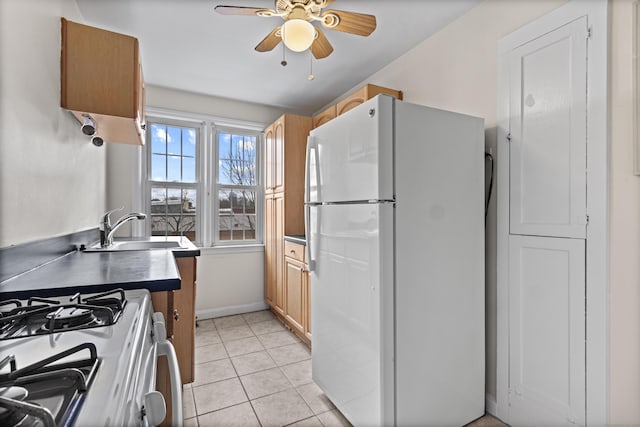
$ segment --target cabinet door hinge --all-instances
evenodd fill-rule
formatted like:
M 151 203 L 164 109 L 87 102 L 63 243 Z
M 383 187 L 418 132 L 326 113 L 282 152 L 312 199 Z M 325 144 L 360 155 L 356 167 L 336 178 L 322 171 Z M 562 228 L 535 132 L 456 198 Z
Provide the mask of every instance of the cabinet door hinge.
M 511 140 L 511 135 L 509 132 L 506 136 L 507 143 L 508 142 L 512 141 Z
M 589 39 L 590 39 L 592 34 L 592 30 L 591 27 L 587 27 L 586 38 Z

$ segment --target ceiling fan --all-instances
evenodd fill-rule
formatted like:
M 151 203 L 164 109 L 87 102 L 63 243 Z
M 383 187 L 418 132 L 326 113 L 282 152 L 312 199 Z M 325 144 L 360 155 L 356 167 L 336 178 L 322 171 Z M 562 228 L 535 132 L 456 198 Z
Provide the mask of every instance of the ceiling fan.
M 325 58 L 333 52 L 333 48 L 320 28 L 311 24 L 316 20 L 324 28 L 368 37 L 376 28 L 376 16 L 338 10 L 323 10 L 335 0 L 275 0 L 275 9 L 219 5 L 214 8 L 216 12 L 226 15 L 239 15 L 269 17 L 277 16 L 285 20 L 284 24 L 275 28 L 255 47 L 256 51 L 263 52 L 272 51 L 282 40 L 289 49 L 300 52 L 309 48 L 316 59 Z

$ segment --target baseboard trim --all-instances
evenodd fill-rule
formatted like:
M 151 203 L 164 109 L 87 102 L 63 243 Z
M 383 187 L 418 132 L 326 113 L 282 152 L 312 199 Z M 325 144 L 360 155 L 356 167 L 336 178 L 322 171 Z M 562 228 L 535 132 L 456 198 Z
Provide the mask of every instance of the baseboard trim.
M 264 310 L 270 307 L 264 302 L 258 302 L 256 303 L 248 304 L 216 308 L 200 310 L 196 310 L 196 315 L 197 319 L 209 319 L 219 317 L 245 313 L 256 311 Z
M 485 399 L 485 409 L 487 413 L 497 418 L 497 402 L 494 396 L 486 394 Z

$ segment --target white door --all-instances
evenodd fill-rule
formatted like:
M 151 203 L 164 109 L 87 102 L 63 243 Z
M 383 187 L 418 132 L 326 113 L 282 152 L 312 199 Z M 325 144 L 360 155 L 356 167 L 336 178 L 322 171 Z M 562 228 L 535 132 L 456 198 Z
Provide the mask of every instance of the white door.
M 508 240 L 509 326 L 509 372 L 508 385 L 509 423 L 514 426 L 541 426 L 584 425 L 586 416 L 585 383 L 585 301 L 586 293 L 585 280 L 586 194 L 587 18 L 582 17 L 532 39 L 511 51 L 507 58 L 509 66 L 509 236 Z
M 584 238 L 586 221 L 586 84 L 587 72 L 586 49 L 587 19 L 583 17 L 531 41 L 511 52 L 510 63 L 510 233 L 514 234 Z
M 514 426 L 543 426 L 585 425 L 585 258 L 585 241 L 581 239 L 556 238 L 512 235 L 509 239 L 510 287 L 509 304 L 510 350 L 510 380 L 509 401 L 511 413 L 510 424 Z
M 388 374 L 393 371 L 392 359 L 386 354 L 393 349 L 393 339 L 384 325 L 392 324 L 392 319 L 386 319 L 381 305 L 393 303 L 393 245 L 384 238 L 393 227 L 393 204 L 343 204 L 310 207 L 310 230 L 307 235 L 315 267 L 309 274 L 312 282 L 311 317 L 313 335 L 312 358 L 312 375 L 315 382 L 353 425 L 364 426 L 388 425 L 388 419 L 393 420 L 393 400 L 394 390 L 392 382 L 387 382 Z

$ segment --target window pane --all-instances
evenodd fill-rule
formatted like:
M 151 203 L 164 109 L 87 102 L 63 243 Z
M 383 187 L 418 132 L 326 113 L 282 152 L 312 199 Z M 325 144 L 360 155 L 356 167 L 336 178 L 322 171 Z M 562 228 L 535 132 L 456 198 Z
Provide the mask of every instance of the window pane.
M 256 192 L 226 189 L 219 191 L 218 195 L 219 215 L 219 230 L 218 235 L 220 240 L 231 240 L 235 241 L 250 240 L 255 240 L 256 219 L 255 210 L 255 202 Z
M 219 155 L 218 160 L 218 183 L 226 185 L 256 185 L 256 136 L 233 135 L 225 133 L 218 133 L 218 151 Z
M 227 185 L 233 183 L 231 177 L 232 179 L 232 165 L 230 159 L 219 159 L 218 178 L 218 183 Z
M 183 157 L 182 160 L 182 182 L 196 182 L 196 165 L 195 158 Z
M 242 154 L 243 146 L 243 136 L 239 135 L 232 135 L 231 140 L 232 138 L 231 147 L 231 158 L 239 160 L 243 160 Z
M 152 180 L 157 181 L 180 182 L 193 183 L 197 182 L 197 173 L 196 173 L 198 158 L 196 147 L 197 143 L 197 129 L 188 127 L 182 127 L 151 124 L 151 155 L 150 176 Z
M 195 157 L 196 153 L 196 130 L 192 128 L 182 128 L 182 156 L 188 156 Z
M 163 154 L 166 153 L 166 126 L 152 124 L 151 129 L 151 148 L 153 153 L 159 153 Z
M 151 235 L 167 235 L 166 224 L 166 207 L 167 209 L 166 200 L 166 188 L 153 187 L 151 190 Z
M 154 180 L 162 181 L 166 180 L 166 156 L 164 155 L 152 154 L 151 175 L 151 179 Z
M 168 126 L 167 129 L 167 153 L 172 154 L 181 155 L 181 128 L 173 127 Z
M 196 207 L 197 193 L 195 189 L 189 189 L 154 187 L 151 191 L 151 222 L 152 235 L 184 235 L 194 242 L 196 237 L 195 235 L 197 218 L 196 215 Z
M 219 157 L 222 158 L 230 158 L 231 152 L 230 143 L 231 137 L 232 136 L 226 133 L 219 133 L 218 139 L 219 145 Z
M 167 156 L 167 181 L 181 181 L 181 158 L 178 156 Z
M 255 162 L 256 144 L 256 136 L 246 136 L 243 147 L 244 151 L 244 160 L 250 162 Z
M 255 214 L 256 212 L 255 207 L 256 209 L 256 192 L 245 191 L 244 193 L 245 201 L 245 213 L 250 214 Z

